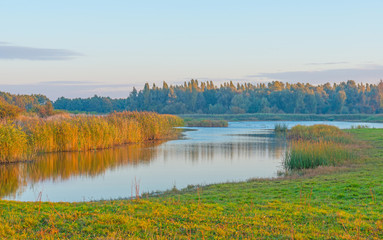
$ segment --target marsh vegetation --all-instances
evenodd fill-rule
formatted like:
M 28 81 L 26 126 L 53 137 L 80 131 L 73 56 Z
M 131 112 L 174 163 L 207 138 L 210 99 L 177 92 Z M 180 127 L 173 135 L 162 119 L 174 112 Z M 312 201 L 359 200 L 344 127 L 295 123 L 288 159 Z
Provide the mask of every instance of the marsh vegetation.
M 347 161 L 355 159 L 357 155 L 353 149 L 353 145 L 357 142 L 351 135 L 334 126 L 324 125 L 303 126 L 297 125 L 289 130 L 287 137 L 290 141 L 290 147 L 286 152 L 283 164 L 287 170 L 296 170 L 314 168 L 321 166 L 338 166 Z
M 288 130 L 288 128 L 287 124 L 283 123 L 279 123 L 275 124 L 274 128 L 274 132 L 277 134 L 286 134 Z
M 57 115 L 47 118 L 22 116 L 12 120 L 2 120 L 0 123 L 0 162 L 9 162 L 26 160 L 30 159 L 39 153 L 74 151 L 86 151 L 107 148 L 118 145 L 163 139 L 170 137 L 176 131 L 174 127 L 183 126 L 183 120 L 178 117 L 170 115 L 164 115 L 148 112 L 121 112 L 103 116 L 77 115 L 76 116 L 67 114 Z
M 225 120 L 199 120 L 189 119 L 185 119 L 185 125 L 188 127 L 228 127 L 228 122 Z

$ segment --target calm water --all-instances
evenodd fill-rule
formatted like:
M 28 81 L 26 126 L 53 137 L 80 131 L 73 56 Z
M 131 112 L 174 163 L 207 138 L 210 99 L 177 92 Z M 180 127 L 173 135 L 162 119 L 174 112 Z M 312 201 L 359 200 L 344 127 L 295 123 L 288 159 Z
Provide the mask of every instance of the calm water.
M 377 128 L 383 128 L 383 124 L 371 123 L 325 122 L 230 122 L 228 128 L 190 128 L 194 131 L 185 131 L 183 139 L 159 143 L 130 145 L 113 149 L 92 152 L 78 153 L 45 154 L 37 158 L 35 162 L 5 165 L 0 165 L 0 198 L 24 201 L 36 201 L 41 193 L 42 201 L 76 201 L 110 199 L 135 195 L 134 185 L 140 185 L 140 193 L 171 189 L 174 185 L 179 189 L 191 184 L 206 184 L 230 181 L 246 180 L 250 178 L 275 177 L 278 170 L 282 169 L 281 162 L 287 146 L 284 139 L 276 138 L 272 130 L 276 123 L 286 123 L 290 128 L 296 124 L 309 125 L 321 123 L 334 125 L 343 128 L 349 128 L 353 125 L 366 125 Z

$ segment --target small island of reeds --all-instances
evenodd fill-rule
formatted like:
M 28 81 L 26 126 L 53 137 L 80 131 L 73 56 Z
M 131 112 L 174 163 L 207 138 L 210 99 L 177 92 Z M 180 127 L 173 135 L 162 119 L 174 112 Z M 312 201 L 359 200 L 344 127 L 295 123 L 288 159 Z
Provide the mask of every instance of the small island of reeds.
M 356 140 L 349 134 L 334 126 L 325 125 L 317 124 L 319 125 L 307 126 L 297 125 L 288 132 L 287 138 L 290 139 L 290 148 L 286 153 L 284 161 L 284 165 L 287 170 L 296 170 L 314 168 L 321 166 L 336 166 L 353 159 L 357 156 L 356 155 L 352 147 Z
M 187 127 L 228 127 L 228 122 L 225 120 L 198 120 L 195 119 L 191 120 L 185 120 L 185 123 Z
M 286 134 L 288 130 L 288 127 L 286 123 L 277 123 L 276 125 L 275 123 L 274 130 L 276 134 Z

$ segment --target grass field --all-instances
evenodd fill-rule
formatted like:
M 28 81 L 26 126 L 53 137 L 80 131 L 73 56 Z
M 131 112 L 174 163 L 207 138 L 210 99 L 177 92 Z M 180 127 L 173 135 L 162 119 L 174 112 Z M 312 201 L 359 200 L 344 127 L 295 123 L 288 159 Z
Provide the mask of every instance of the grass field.
M 383 239 L 383 129 L 355 129 L 350 131 L 357 139 L 367 141 L 372 145 L 368 148 L 359 149 L 359 157 L 352 165 L 341 167 L 321 167 L 314 170 L 308 170 L 304 176 L 293 176 L 276 179 L 268 179 L 250 180 L 246 182 L 218 184 L 202 187 L 190 187 L 181 191 L 173 190 L 156 197 L 145 197 L 134 200 L 121 200 L 79 203 L 22 203 L 11 201 L 0 201 L 0 239 L 209 239 Z

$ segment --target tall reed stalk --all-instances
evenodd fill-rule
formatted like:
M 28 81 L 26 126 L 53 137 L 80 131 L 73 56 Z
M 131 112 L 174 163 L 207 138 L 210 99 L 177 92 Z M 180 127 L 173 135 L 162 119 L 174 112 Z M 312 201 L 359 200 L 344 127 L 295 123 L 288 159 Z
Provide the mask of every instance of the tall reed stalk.
M 36 153 L 51 152 L 78 151 L 85 151 L 97 149 L 108 148 L 117 145 L 155 140 L 164 139 L 175 133 L 174 127 L 183 126 L 183 120 L 178 117 L 170 115 L 162 115 L 150 112 L 122 112 L 120 113 L 114 113 L 104 116 L 92 116 L 84 115 L 76 116 L 66 115 L 54 116 L 49 118 L 27 117 L 24 116 L 12 121 L 4 121 L 0 123 L 0 162 L 9 162 L 28 159 L 33 157 Z
M 352 143 L 353 139 L 352 139 L 351 135 L 341 130 L 337 127 L 328 125 L 320 124 L 316 124 L 318 125 L 306 126 L 299 125 L 292 127 L 288 134 L 288 138 L 294 140 L 318 141 L 329 141 L 347 144 L 348 143 Z
M 284 165 L 287 170 L 294 170 L 314 168 L 321 166 L 335 166 L 344 163 L 345 161 L 354 159 L 356 155 L 350 144 L 354 141 L 352 136 L 342 131 L 338 128 L 333 126 L 324 125 L 304 126 L 299 125 L 292 128 L 288 134 L 288 138 L 290 139 L 290 148 L 286 151 L 284 159 Z

